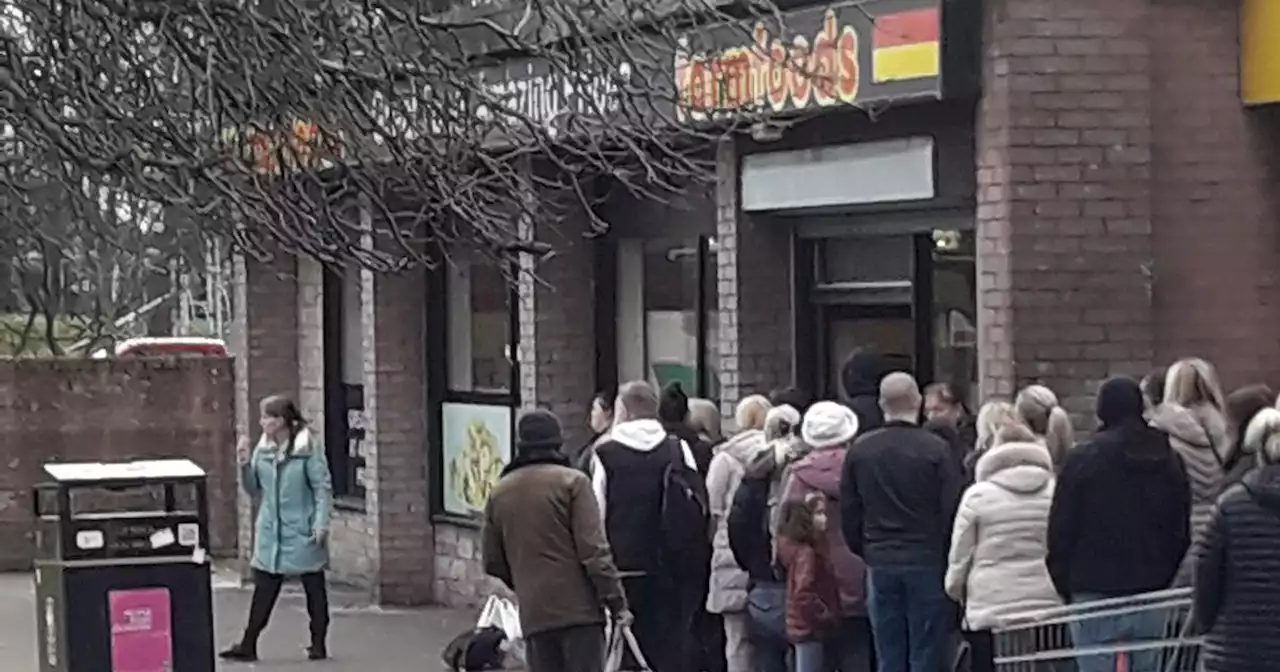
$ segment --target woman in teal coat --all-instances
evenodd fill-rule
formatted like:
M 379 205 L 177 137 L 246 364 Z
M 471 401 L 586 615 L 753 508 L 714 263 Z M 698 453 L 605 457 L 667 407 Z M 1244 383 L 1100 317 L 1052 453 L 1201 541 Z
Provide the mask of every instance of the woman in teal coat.
M 225 660 L 256 661 L 258 637 L 267 624 L 284 582 L 288 578 L 299 578 L 304 588 L 310 623 L 309 659 L 316 660 L 328 658 L 326 640 L 329 618 L 325 571 L 329 562 L 327 538 L 332 509 L 332 482 L 323 446 L 310 431 L 293 401 L 283 396 L 273 396 L 262 401 L 260 419 L 262 435 L 256 447 L 251 450 L 246 439 L 238 448 L 242 487 L 259 504 L 252 561 L 254 588 L 247 625 L 242 640 L 221 654 Z

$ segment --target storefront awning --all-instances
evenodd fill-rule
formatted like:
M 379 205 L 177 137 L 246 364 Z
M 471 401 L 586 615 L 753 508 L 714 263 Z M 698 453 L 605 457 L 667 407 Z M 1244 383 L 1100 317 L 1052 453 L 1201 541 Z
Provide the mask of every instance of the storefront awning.
M 1280 102 L 1280 29 L 1280 0 L 1244 0 L 1241 13 L 1240 57 L 1241 77 L 1241 97 L 1245 105 L 1260 105 Z

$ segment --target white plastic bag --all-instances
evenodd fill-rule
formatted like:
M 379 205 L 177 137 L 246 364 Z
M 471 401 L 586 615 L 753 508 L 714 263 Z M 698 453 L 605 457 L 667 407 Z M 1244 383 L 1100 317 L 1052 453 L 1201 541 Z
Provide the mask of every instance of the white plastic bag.
M 510 641 L 522 640 L 522 630 L 520 625 L 518 608 L 511 601 L 501 597 L 494 595 L 489 597 L 479 616 L 476 627 L 480 629 L 492 626 L 501 629 Z
M 623 666 L 626 652 L 630 651 L 637 667 L 626 672 L 652 672 L 633 634 L 630 626 L 620 626 L 614 625 L 609 630 L 604 672 L 624 672 Z
M 506 636 L 504 647 L 506 669 L 523 667 L 526 663 L 526 654 L 518 610 L 515 604 L 509 600 L 492 594 L 488 599 L 480 613 L 476 626 L 477 630 L 492 627 L 500 629 Z

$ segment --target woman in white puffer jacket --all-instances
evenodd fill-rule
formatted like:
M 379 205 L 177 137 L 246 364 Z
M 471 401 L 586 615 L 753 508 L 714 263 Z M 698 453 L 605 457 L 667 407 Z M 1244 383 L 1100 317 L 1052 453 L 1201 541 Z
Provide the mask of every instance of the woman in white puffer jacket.
M 1048 449 L 1036 440 L 1035 433 L 1022 425 L 1007 425 L 996 434 L 995 446 L 982 455 L 976 466 L 976 482 L 965 492 L 955 520 L 945 586 L 948 595 L 964 606 L 964 636 L 971 646 L 972 672 L 994 672 L 994 649 L 991 632 L 1003 615 L 1025 610 L 1054 607 L 1061 604 L 1046 567 L 1048 520 L 1055 486 L 1054 461 Z

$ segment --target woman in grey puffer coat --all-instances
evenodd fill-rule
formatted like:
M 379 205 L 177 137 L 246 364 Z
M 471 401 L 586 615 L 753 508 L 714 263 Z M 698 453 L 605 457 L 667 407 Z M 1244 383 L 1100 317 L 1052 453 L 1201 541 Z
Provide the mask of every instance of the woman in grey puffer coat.
M 1204 531 L 1210 520 L 1225 478 L 1224 462 L 1231 444 L 1224 412 L 1224 399 L 1214 369 L 1207 361 L 1187 358 L 1176 363 L 1168 369 L 1163 404 L 1152 413 L 1151 425 L 1169 434 L 1171 446 L 1182 456 L 1191 486 L 1192 503 L 1191 516 L 1191 545 L 1175 580 L 1174 586 L 1190 586 Z

